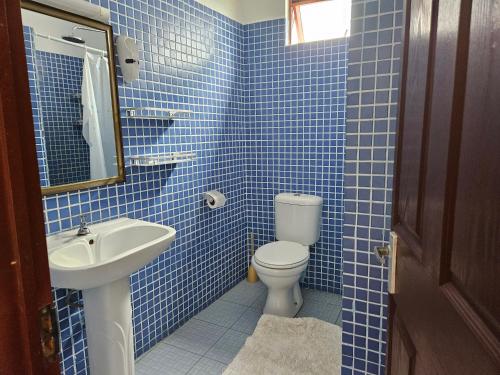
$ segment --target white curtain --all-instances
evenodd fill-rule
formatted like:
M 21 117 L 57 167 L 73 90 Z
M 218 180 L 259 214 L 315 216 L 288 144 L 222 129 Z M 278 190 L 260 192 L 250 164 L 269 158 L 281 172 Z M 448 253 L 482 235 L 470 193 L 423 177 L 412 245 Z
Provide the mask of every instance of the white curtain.
M 115 159 L 116 152 L 114 136 L 114 126 L 112 112 L 111 92 L 110 83 L 108 58 L 93 54 L 87 51 L 84 59 L 82 89 L 83 121 L 83 135 L 90 148 L 90 169 L 91 179 L 102 179 L 117 175 L 117 169 Z

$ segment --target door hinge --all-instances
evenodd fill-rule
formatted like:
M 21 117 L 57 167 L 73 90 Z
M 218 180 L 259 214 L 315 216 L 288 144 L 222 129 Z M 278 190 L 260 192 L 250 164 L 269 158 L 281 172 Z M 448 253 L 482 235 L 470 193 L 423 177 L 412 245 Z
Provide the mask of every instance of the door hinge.
M 45 306 L 39 310 L 40 336 L 42 351 L 44 357 L 47 361 L 52 362 L 56 361 L 58 357 L 59 345 L 59 335 L 57 322 L 56 317 L 55 309 L 53 303 Z

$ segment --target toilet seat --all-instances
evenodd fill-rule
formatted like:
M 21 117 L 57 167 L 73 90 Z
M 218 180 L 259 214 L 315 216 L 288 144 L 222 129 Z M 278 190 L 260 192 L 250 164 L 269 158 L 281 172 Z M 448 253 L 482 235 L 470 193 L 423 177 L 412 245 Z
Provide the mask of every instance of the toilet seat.
M 309 258 L 309 247 L 295 242 L 285 241 L 276 241 L 263 245 L 256 251 L 254 256 L 255 262 L 263 267 L 274 269 L 288 269 L 298 267 L 307 262 Z

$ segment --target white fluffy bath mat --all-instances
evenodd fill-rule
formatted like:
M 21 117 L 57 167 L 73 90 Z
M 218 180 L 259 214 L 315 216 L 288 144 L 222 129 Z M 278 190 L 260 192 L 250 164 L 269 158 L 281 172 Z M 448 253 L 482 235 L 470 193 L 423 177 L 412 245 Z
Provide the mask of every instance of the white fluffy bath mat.
M 252 336 L 247 339 L 245 344 L 229 366 L 222 375 L 317 375 L 340 375 L 341 360 L 341 328 L 314 318 L 287 318 L 268 315 L 262 315 Z

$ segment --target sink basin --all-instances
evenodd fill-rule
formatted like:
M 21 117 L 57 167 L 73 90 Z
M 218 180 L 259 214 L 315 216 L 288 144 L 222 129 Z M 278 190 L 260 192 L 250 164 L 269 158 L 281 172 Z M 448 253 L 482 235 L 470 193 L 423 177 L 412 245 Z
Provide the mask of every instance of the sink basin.
M 90 373 L 94 375 L 134 375 L 134 353 L 131 300 L 129 280 L 129 275 L 150 262 L 166 250 L 175 238 L 177 232 L 173 228 L 134 219 L 121 218 L 90 226 L 91 233 L 84 236 L 76 236 L 76 229 L 47 237 L 49 265 L 52 285 L 56 287 L 83 290 L 83 301 L 85 316 Z
M 166 250 L 174 239 L 176 232 L 173 228 L 157 224 L 132 219 L 122 218 L 91 226 L 91 234 L 84 236 L 76 236 L 76 231 L 72 230 L 51 236 L 47 238 L 49 265 L 52 285 L 56 287 L 75 289 L 89 289 L 104 285 L 129 275 L 150 262 Z

